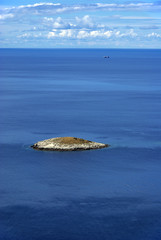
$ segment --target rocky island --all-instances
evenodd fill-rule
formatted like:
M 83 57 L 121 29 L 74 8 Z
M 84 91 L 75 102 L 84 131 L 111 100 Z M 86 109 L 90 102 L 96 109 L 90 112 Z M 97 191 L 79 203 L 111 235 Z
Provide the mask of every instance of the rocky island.
M 39 150 L 59 151 L 74 151 L 83 150 L 98 149 L 108 147 L 111 145 L 85 140 L 80 138 L 70 137 L 56 137 L 58 138 L 53 138 L 41 141 L 38 142 L 31 146 L 33 148 Z

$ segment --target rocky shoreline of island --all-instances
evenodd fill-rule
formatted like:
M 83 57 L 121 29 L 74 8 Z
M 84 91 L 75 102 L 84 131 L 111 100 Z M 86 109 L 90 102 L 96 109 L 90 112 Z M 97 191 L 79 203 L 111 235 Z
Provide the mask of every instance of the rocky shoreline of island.
M 81 138 L 71 137 L 56 137 L 58 138 L 53 138 L 41 141 L 38 142 L 31 146 L 33 148 L 37 150 L 56 151 L 75 151 L 88 150 L 105 148 L 111 146 L 108 144 L 100 143 L 87 140 Z

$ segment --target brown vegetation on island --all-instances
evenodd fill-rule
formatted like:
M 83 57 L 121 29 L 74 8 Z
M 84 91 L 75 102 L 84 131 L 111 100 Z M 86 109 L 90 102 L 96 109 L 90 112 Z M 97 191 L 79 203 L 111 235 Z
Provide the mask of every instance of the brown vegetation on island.
M 110 145 L 91 141 L 80 138 L 72 137 L 56 137 L 58 138 L 53 138 L 41 141 L 38 142 L 31 146 L 33 148 L 38 150 L 42 150 L 59 151 L 74 151 L 83 150 L 98 149 L 103 148 L 111 146 Z

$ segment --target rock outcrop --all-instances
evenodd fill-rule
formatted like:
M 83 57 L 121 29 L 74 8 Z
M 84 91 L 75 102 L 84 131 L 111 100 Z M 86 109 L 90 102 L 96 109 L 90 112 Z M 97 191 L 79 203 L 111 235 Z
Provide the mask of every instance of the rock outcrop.
M 80 138 L 70 137 L 56 137 L 58 138 L 53 138 L 41 141 L 38 142 L 31 146 L 33 148 L 38 150 L 42 150 L 59 151 L 74 151 L 83 150 L 98 149 L 108 147 L 111 145 L 85 140 Z

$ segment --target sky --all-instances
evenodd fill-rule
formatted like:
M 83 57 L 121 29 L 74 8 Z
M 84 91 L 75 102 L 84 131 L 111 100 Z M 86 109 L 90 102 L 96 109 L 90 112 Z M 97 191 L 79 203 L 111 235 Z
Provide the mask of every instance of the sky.
M 76 0 L 44 0 L 40 2 L 37 0 L 0 0 L 0 48 L 161 48 L 161 1 L 143 0 L 109 0 Z

